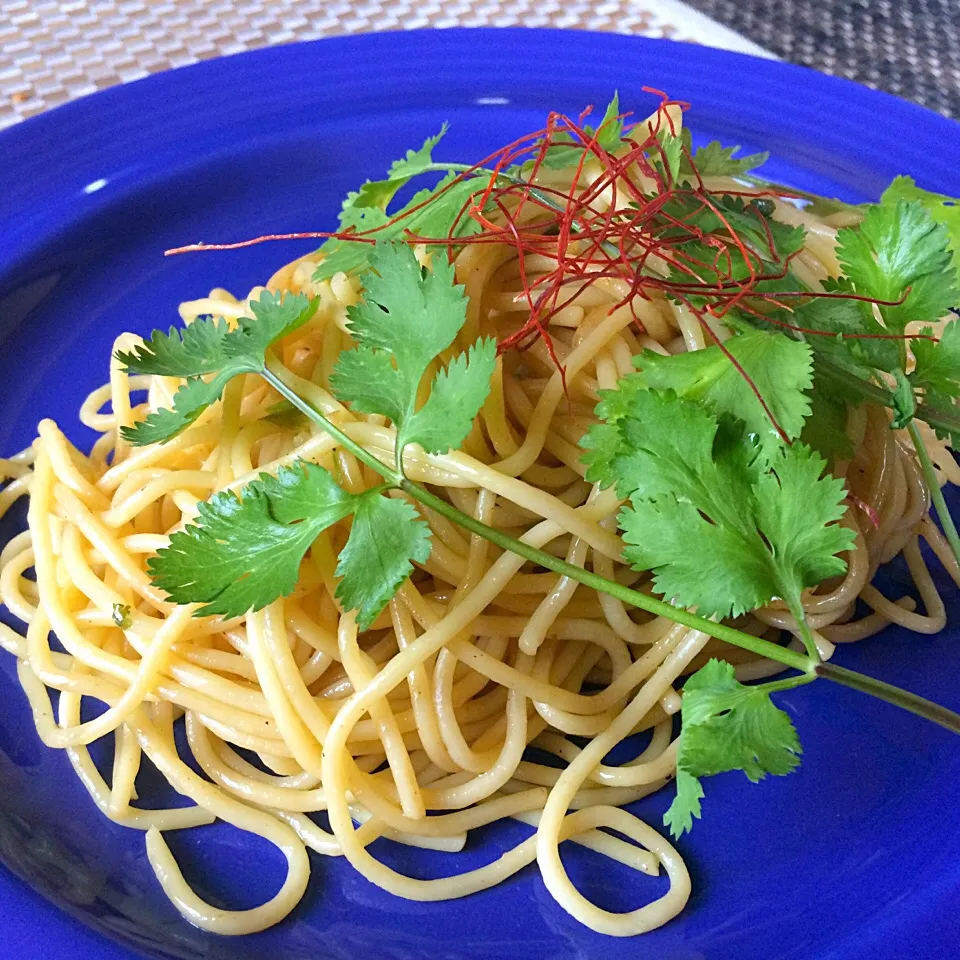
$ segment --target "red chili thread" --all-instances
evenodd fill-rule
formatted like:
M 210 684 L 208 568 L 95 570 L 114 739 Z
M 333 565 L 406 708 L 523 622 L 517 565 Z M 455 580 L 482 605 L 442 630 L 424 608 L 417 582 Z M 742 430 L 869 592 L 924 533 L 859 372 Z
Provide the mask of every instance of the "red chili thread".
M 565 373 L 549 334 L 550 319 L 599 280 L 619 280 L 628 283 L 627 294 L 610 309 L 628 305 L 637 323 L 636 301 L 667 295 L 688 306 L 709 338 L 721 350 L 750 387 L 776 431 L 788 442 L 788 438 L 751 378 L 717 336 L 692 298 L 709 297 L 715 301 L 709 313 L 719 319 L 735 308 L 780 327 L 808 335 L 835 336 L 829 332 L 796 325 L 758 310 L 760 303 L 792 312 L 781 298 L 833 297 L 894 306 L 904 301 L 881 301 L 851 293 L 768 292 L 757 288 L 763 282 L 785 278 L 794 254 L 783 258 L 777 250 L 769 217 L 755 205 L 746 206 L 763 240 L 757 250 L 740 235 L 704 184 L 688 148 L 681 148 L 694 182 L 679 185 L 670 172 L 665 147 L 658 136 L 664 124 L 675 135 L 675 125 L 668 106 L 686 111 L 690 104 L 669 99 L 662 90 L 643 88 L 661 99 L 651 119 L 624 125 L 616 155 L 599 144 L 600 130 L 588 134 L 584 126 L 590 107 L 575 120 L 561 113 L 549 113 L 545 127 L 514 140 L 454 177 L 440 192 L 369 230 L 273 234 L 226 244 L 194 244 L 166 251 L 166 255 L 203 250 L 229 250 L 282 239 L 331 239 L 372 244 L 383 229 L 404 221 L 462 181 L 477 179 L 477 188 L 459 210 L 445 237 L 421 236 L 407 228 L 406 241 L 446 247 L 450 258 L 460 246 L 491 243 L 508 245 L 516 251 L 520 266 L 519 280 L 530 315 L 520 328 L 499 342 L 498 352 L 527 348 L 540 338 L 565 382 Z M 583 148 L 567 191 L 532 182 L 542 173 L 552 148 Z M 555 260 L 555 266 L 532 283 L 525 270 L 525 258 L 537 254 Z M 852 339 L 937 339 L 929 335 L 844 334 Z M 723 191 L 726 196 L 792 198 L 791 192 Z M 707 234 L 695 222 L 707 210 L 716 218 L 720 228 Z M 507 182 L 504 172 L 513 165 L 530 165 L 524 180 Z M 650 263 L 655 257 L 687 279 L 661 276 Z M 468 236 L 458 237 L 466 217 L 480 228 Z M 708 261 L 693 253 L 693 244 L 712 251 Z M 493 206 L 504 223 L 496 223 L 483 212 Z M 747 275 L 737 275 L 738 260 Z
M 872 526 L 877 530 L 880 526 L 880 516 L 877 510 L 873 506 L 851 494 L 845 499 L 850 503 L 862 511 L 867 517 Z

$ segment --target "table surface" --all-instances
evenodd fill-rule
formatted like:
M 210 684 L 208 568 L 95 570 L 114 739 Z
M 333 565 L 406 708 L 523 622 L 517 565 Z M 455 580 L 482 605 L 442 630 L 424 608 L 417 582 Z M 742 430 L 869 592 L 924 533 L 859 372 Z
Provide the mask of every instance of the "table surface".
M 539 26 L 619 32 L 692 41 L 760 55 L 780 57 L 892 92 L 949 116 L 960 116 L 960 0 L 613 0 L 295 0 L 0 0 L 0 129 L 69 100 L 155 72 L 263 46 L 356 32 L 455 26 Z
M 758 43 L 781 58 L 885 90 L 951 117 L 960 118 L 960 0 L 687 0 L 693 6 Z
M 525 26 L 607 31 L 693 41 L 765 56 L 763 48 L 677 0 L 402 0 L 96 0 L 3 0 L 0 4 L 0 127 L 6 126 L 77 97 L 163 70 L 269 45 L 370 31 L 462 26 Z

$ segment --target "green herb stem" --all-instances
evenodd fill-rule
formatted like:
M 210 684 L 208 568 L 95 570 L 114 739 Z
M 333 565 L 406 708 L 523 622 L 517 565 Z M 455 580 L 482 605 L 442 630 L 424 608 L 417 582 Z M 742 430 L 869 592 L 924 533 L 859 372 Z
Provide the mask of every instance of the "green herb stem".
M 918 457 L 928 488 L 946 537 L 956 560 L 960 564 L 960 536 L 949 511 L 933 465 L 914 420 L 908 424 L 908 430 Z
M 761 689 L 768 694 L 793 689 L 811 682 L 819 678 L 815 669 L 814 673 L 809 673 L 797 675 L 766 683 L 757 685 L 756 689 Z
M 302 398 L 293 390 L 276 374 L 265 367 L 261 374 L 265 380 L 287 400 L 332 437 L 344 448 L 394 486 L 399 486 L 402 476 L 396 471 L 389 468 L 361 445 L 357 443 L 306 400 Z
M 817 354 L 817 369 L 865 398 L 888 408 L 894 408 L 894 400 L 891 392 L 843 370 Z M 947 411 L 934 409 L 920 402 L 915 409 L 915 418 L 923 421 L 932 426 L 960 434 L 960 416 L 951 414 Z
M 808 655 L 815 662 L 819 662 L 821 658 L 810 628 L 806 620 L 804 611 L 801 603 L 797 600 L 792 600 L 788 602 L 788 607 L 797 625 L 801 639 Z
M 281 395 L 336 440 L 344 448 L 392 484 L 419 502 L 475 534 L 536 564 L 658 616 L 664 616 L 676 622 L 808 674 L 813 666 L 811 659 L 797 652 L 697 615 L 637 591 L 560 559 L 478 521 L 422 487 L 410 481 L 372 455 L 289 387 L 272 371 L 264 369 L 263 376 Z
M 492 528 L 463 513 L 445 501 L 410 481 L 404 480 L 400 485 L 401 489 L 415 499 L 449 519 L 495 544 L 545 568 L 646 611 L 703 632 L 709 635 L 806 673 L 810 671 L 812 665 L 809 658 L 796 652 L 700 616 L 639 592 L 554 556 Z
M 960 715 L 912 693 L 859 673 L 828 663 L 820 662 L 814 645 L 808 656 L 694 614 L 569 563 L 493 528 L 464 513 L 419 485 L 410 481 L 375 457 L 289 387 L 272 371 L 264 369 L 263 376 L 283 397 L 336 440 L 340 445 L 380 475 L 391 485 L 400 489 L 414 499 L 471 532 L 538 565 L 653 614 L 658 615 L 799 671 L 802 676 L 775 681 L 770 691 L 790 689 L 818 677 L 865 692 L 960 734 Z M 795 615 L 803 637 L 804 627 L 809 636 L 809 629 L 803 617 Z
M 820 677 L 878 698 L 933 722 L 955 733 L 960 733 L 960 714 L 950 710 L 924 698 L 887 683 L 857 672 L 829 663 L 819 663 L 814 669 L 816 676 Z

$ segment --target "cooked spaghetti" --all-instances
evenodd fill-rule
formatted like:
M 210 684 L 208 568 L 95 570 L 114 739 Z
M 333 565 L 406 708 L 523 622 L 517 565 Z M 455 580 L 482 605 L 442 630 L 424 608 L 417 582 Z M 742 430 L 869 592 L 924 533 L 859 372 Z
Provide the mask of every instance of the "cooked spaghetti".
M 299 459 L 324 465 L 353 493 L 377 486 L 379 478 L 253 375 L 234 379 L 219 401 L 170 442 L 132 448 L 119 434 L 152 411 L 170 407 L 179 381 L 161 376 L 130 376 L 114 357 L 107 382 L 81 403 L 80 421 L 101 434 L 88 455 L 76 449 L 55 422 L 43 420 L 33 447 L 0 463 L 9 481 L 0 493 L 0 513 L 29 495 L 29 529 L 11 539 L 0 555 L 0 598 L 26 634 L 0 625 L 1 644 L 18 658 L 18 674 L 44 744 L 62 749 L 104 816 L 145 833 L 148 857 L 165 892 L 188 921 L 219 934 L 245 934 L 278 923 L 302 898 L 311 871 L 307 851 L 345 858 L 367 879 L 397 896 L 423 901 L 459 898 L 502 882 L 535 859 L 557 904 L 594 930 L 623 937 L 659 927 L 685 907 L 692 886 L 683 859 L 664 835 L 622 807 L 664 786 L 675 774 L 680 681 L 714 656 L 730 661 L 741 681 L 766 677 L 784 669 L 663 617 L 652 617 L 493 546 L 428 509 L 419 510 L 432 535 L 432 550 L 366 631 L 336 599 L 335 564 L 350 528 L 345 519 L 321 533 L 307 555 L 294 593 L 240 617 L 194 617 L 195 607 L 176 605 L 150 581 L 146 562 L 198 513 L 197 503 Z M 439 455 L 408 448 L 408 475 L 476 519 L 622 584 L 650 590 L 649 576 L 625 565 L 616 526 L 618 497 L 586 481 L 580 446 L 601 390 L 613 389 L 644 348 L 665 355 L 700 349 L 730 331 L 661 291 L 638 292 L 616 275 L 573 284 L 574 261 L 548 322 L 531 325 L 531 291 L 558 271 L 557 235 L 545 232 L 534 251 L 507 241 L 462 243 L 454 249 L 456 272 L 470 302 L 460 347 L 482 334 L 525 349 L 502 349 L 488 398 L 462 449 Z M 847 484 L 851 506 L 841 522 L 857 535 L 845 575 L 806 593 L 803 606 L 822 658 L 893 623 L 927 634 L 943 629 L 946 614 L 920 548 L 924 540 L 956 580 L 960 574 L 942 534 L 929 517 L 930 494 L 906 433 L 891 430 L 886 409 L 868 404 L 850 410 L 845 429 L 854 453 L 830 466 Z M 272 365 L 362 448 L 387 461 L 396 433 L 383 417 L 350 412 L 329 391 L 334 363 L 352 345 L 346 310 L 364 295 L 356 275 L 313 280 L 320 256 L 310 254 L 277 270 L 266 289 L 320 298 L 313 319 L 275 346 Z M 272 842 L 287 860 L 286 880 L 273 898 L 252 910 L 224 910 L 203 901 L 186 882 L 163 838 L 165 831 L 209 824 L 217 818 Z M 367 848 L 378 837 L 456 856 L 472 829 L 513 817 L 537 828 L 528 839 L 483 867 L 439 880 L 412 880 L 375 859 Z M 644 874 L 668 874 L 666 894 L 627 914 L 613 914 L 588 901 L 569 880 L 558 851 L 567 839 Z M 833 243 L 846 214 L 821 217 L 786 198 L 773 199 L 775 220 L 806 227 L 806 244 L 792 262 L 794 272 L 814 291 L 839 270 Z M 193 807 L 138 809 L 136 779 L 145 757 Z M 208 314 L 236 323 L 263 288 L 239 300 L 222 288 L 179 307 L 184 324 Z M 902 553 L 924 604 L 922 614 L 911 597 L 885 597 L 872 582 L 879 565 Z M 536 183 L 557 195 L 582 196 L 604 171 L 589 162 L 570 170 L 539 170 Z M 740 630 L 776 640 L 798 628 L 784 607 L 775 603 L 737 619 Z M 491 230 L 536 225 L 544 209 L 506 194 L 484 219 Z M 645 730 L 649 736 L 632 761 L 612 767 L 603 760 L 618 743 Z M 115 741 L 110 783 L 96 770 L 87 746 L 105 736 Z M 928 433 L 942 481 L 960 482 L 953 455 Z M 180 758 L 173 729 L 181 719 L 201 778 Z M 617 202 L 609 183 L 589 197 L 590 210 L 604 212 Z M 80 722 L 84 697 L 108 705 L 96 719 Z M 424 264 L 444 252 L 422 242 L 415 248 Z M 130 350 L 141 338 L 125 332 L 114 351 Z M 554 765 L 534 761 L 528 747 L 557 758 Z M 744 191 L 742 184 L 717 180 L 710 187 Z M 332 833 L 310 818 L 327 810 Z M 61 691 L 56 716 L 47 689 Z

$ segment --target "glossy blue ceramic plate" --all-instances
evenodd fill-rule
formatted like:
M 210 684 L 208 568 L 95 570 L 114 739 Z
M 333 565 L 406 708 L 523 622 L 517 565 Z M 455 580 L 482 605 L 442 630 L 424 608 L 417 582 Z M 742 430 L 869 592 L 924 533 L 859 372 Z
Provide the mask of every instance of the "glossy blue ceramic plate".
M 644 84 L 694 103 L 688 120 L 698 136 L 771 151 L 770 177 L 855 201 L 875 198 L 895 174 L 908 171 L 927 188 L 960 195 L 960 126 L 904 102 L 794 67 L 688 45 L 613 36 L 553 32 L 457 30 L 367 36 L 271 49 L 164 74 L 71 104 L 0 134 L 0 453 L 29 444 L 39 417 L 54 416 L 82 446 L 92 439 L 75 421 L 80 398 L 105 379 L 111 339 L 121 330 L 146 331 L 176 321 L 176 303 L 222 285 L 241 293 L 310 245 L 266 245 L 239 252 L 163 259 L 163 249 L 186 242 L 233 240 L 267 232 L 330 228 L 343 195 L 449 120 L 452 130 L 438 152 L 446 159 L 473 159 L 539 125 L 549 108 L 575 112 L 619 89 L 622 103 L 641 113 L 655 104 Z M 408 903 L 384 894 L 337 860 L 314 858 L 313 880 L 303 904 L 278 928 L 241 940 L 218 939 L 188 926 L 165 900 L 145 859 L 142 835 L 111 825 L 96 812 L 62 755 L 42 748 L 15 682 L 13 659 L 2 654 L 0 665 L 0 900 L 2 957 L 117 960 L 135 955 L 218 960 L 396 960 L 427 957 L 448 960 L 752 960 L 857 960 L 958 955 L 960 820 L 952 805 L 960 775 L 960 741 L 932 725 L 825 682 L 793 692 L 781 701 L 793 713 L 806 749 L 799 773 L 751 787 L 739 773 L 711 779 L 702 822 L 679 844 L 693 872 L 695 893 L 682 916 L 646 937 L 607 939 L 583 929 L 552 902 L 533 867 L 485 894 L 443 904 Z M 283 866 L 275 850 L 219 824 L 171 837 L 171 844 L 203 896 L 226 905 L 251 906 L 275 890 Z M 959 708 L 960 633 L 955 628 L 938 637 L 909 636 L 895 630 L 837 653 L 837 660 Z M 572 875 L 586 893 L 608 909 L 628 910 L 662 893 L 662 882 L 620 871 L 585 851 L 564 853 Z M 382 856 L 422 877 L 483 863 L 527 829 L 518 826 L 481 831 L 460 858 L 384 850 Z M 658 822 L 669 800 L 666 791 L 638 805 L 640 813 Z M 955 622 L 960 614 L 957 592 L 942 582 Z

